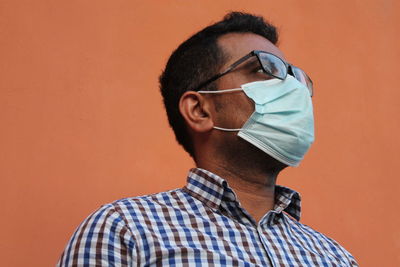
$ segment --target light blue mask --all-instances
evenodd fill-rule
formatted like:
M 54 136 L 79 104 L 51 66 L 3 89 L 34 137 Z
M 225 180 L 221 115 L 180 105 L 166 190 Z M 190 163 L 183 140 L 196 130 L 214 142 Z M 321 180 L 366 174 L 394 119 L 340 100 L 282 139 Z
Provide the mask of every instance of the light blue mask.
M 199 93 L 222 93 L 243 90 L 247 96 L 255 102 L 255 111 L 240 129 L 230 129 L 218 127 L 213 128 L 224 131 L 238 131 L 238 136 L 252 144 L 274 158 L 290 166 L 298 166 L 314 140 L 314 123 L 312 102 L 310 94 L 307 88 L 293 77 L 289 75 L 285 80 L 274 79 L 243 84 L 240 88 L 215 91 L 199 91 Z

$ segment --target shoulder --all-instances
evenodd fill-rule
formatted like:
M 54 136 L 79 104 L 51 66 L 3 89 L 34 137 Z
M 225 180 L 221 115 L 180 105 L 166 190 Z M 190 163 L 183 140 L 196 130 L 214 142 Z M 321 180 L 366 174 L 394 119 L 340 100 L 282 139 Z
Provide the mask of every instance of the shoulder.
M 170 206 L 176 202 L 184 198 L 186 193 L 181 189 L 176 189 L 172 190 L 158 193 L 140 196 L 126 198 L 120 199 L 108 204 L 101 207 L 112 210 L 113 210 L 119 214 L 123 218 L 124 218 L 154 211 L 154 212 L 163 207 Z
M 182 194 L 181 189 L 175 189 L 175 190 L 140 196 L 124 198 L 102 205 L 96 210 L 89 215 L 83 222 L 80 226 L 87 224 L 95 224 L 102 221 L 107 220 L 125 221 L 126 217 L 131 216 L 137 215 L 151 210 L 160 206 L 166 205 L 170 202 L 177 196 Z
M 110 214 L 109 216 L 118 217 L 131 233 L 135 237 L 156 222 L 165 222 L 169 220 L 171 216 L 181 212 L 185 213 L 185 211 L 190 212 L 190 203 L 193 202 L 192 198 L 187 194 L 185 190 L 181 188 L 163 192 L 140 196 L 124 198 L 104 205 L 97 210 L 93 216 L 102 218 L 102 214 Z
M 183 189 L 175 189 L 168 191 L 146 195 L 126 198 L 120 199 L 103 205 L 87 217 L 80 226 L 80 228 L 85 227 L 85 225 L 98 225 L 105 221 L 116 223 L 126 226 L 130 224 L 131 220 L 140 217 L 147 216 L 151 213 L 156 213 L 161 210 L 175 205 L 187 197 Z
M 135 259 L 137 254 L 137 236 L 141 226 L 145 226 L 150 217 L 154 217 L 159 210 L 171 203 L 183 193 L 181 189 L 178 189 L 150 195 L 122 199 L 103 205 L 87 217 L 78 227 L 68 243 L 59 261 L 57 266 L 97 266 L 103 262 L 112 263 L 118 266 L 123 265 L 129 261 Z

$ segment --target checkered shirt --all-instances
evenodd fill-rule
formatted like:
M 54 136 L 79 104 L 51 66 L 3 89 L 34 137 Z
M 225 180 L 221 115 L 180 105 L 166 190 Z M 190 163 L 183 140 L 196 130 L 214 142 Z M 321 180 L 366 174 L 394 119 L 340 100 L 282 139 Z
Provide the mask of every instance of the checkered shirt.
M 240 205 L 234 192 L 222 178 L 208 171 L 199 168 L 190 170 L 187 185 L 183 188 L 156 194 L 119 200 L 113 203 L 105 205 L 88 217 L 79 227 L 72 237 L 56 266 L 358 266 L 354 258 L 335 241 L 299 222 L 300 216 L 300 197 L 298 193 L 286 187 L 276 186 L 275 193 L 275 208 L 270 211 L 257 223 Z

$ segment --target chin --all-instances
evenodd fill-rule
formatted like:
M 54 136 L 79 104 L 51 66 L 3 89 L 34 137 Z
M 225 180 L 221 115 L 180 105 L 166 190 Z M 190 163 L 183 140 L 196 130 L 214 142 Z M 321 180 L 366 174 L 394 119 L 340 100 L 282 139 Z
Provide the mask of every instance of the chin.
M 268 171 L 278 172 L 282 170 L 288 166 L 267 154 L 263 151 L 237 136 L 235 142 L 225 143 L 222 147 L 224 156 L 228 162 L 237 167 L 262 169 Z

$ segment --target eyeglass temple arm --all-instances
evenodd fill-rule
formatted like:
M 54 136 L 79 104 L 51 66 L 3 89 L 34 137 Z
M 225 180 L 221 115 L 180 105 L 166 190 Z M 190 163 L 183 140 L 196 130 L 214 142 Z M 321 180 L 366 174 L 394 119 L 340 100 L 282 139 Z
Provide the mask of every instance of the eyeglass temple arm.
M 194 91 L 197 91 L 214 81 L 218 79 L 231 71 L 236 67 L 242 63 L 249 58 L 255 55 L 253 50 L 252 52 L 235 62 L 231 65 L 224 71 L 214 76 L 208 80 L 198 86 Z

